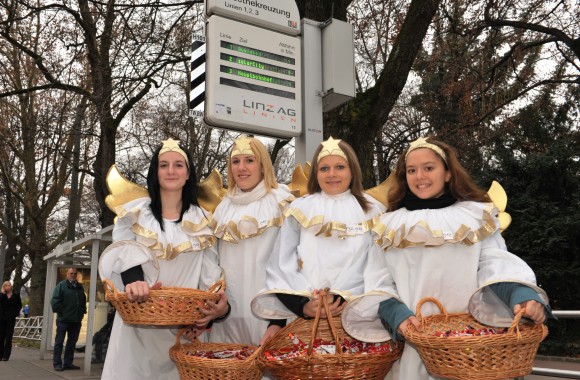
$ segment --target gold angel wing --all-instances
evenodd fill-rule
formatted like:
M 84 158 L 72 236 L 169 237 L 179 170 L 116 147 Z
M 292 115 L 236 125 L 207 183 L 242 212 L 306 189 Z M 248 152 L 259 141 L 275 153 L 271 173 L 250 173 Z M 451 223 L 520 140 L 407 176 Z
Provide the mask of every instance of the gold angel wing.
M 223 186 L 223 181 L 221 175 L 218 170 L 214 168 L 214 169 L 207 178 L 198 185 L 198 201 L 201 207 L 213 213 L 225 195 L 227 191 Z
M 392 171 L 388 178 L 380 184 L 376 186 L 364 191 L 369 195 L 381 203 L 386 207 L 388 206 L 388 194 L 390 187 L 394 185 L 395 179 L 395 173 L 396 172 Z
M 114 163 L 108 171 L 106 178 L 106 183 L 109 193 L 106 198 L 105 202 L 109 209 L 114 212 L 116 208 L 133 200 L 136 199 L 149 196 L 147 189 L 132 182 L 123 176 L 118 170 L 118 169 Z
M 507 205 L 507 195 L 504 189 L 498 182 L 494 180 L 488 191 L 489 196 L 499 211 L 498 218 L 500 222 L 500 233 L 504 231 L 508 228 L 511 223 L 512 219 L 508 212 L 504 212 Z
M 105 200 L 105 202 L 109 209 L 114 212 L 116 208 L 135 199 L 149 196 L 147 189 L 130 181 L 120 173 L 116 165 L 112 165 L 107 173 L 106 182 L 109 193 Z M 215 168 L 206 179 L 198 185 L 198 201 L 201 206 L 207 210 L 213 212 L 224 196 L 227 190 L 223 188 L 222 176 Z
M 301 164 L 299 164 L 296 166 L 292 175 L 292 180 L 288 186 L 295 197 L 300 197 L 307 194 L 307 188 L 308 174 L 310 170 L 310 164 L 306 162 L 304 170 Z M 308 170 L 305 169 L 308 167 Z

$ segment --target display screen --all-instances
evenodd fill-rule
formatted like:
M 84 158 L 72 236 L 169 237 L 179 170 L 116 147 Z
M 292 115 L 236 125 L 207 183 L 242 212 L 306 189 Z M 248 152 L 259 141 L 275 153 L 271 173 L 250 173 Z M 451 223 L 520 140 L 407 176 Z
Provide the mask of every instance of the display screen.
M 220 84 L 250 91 L 277 96 L 290 99 L 296 99 L 296 94 L 293 92 L 285 91 L 266 86 L 262 86 L 251 83 L 239 81 L 227 78 L 220 77 Z
M 267 75 L 244 70 L 223 65 L 220 65 L 220 70 L 221 72 L 249 79 L 251 79 L 273 84 L 294 88 L 295 88 L 295 82 L 288 80 Z
M 267 71 L 269 71 L 290 76 L 295 76 L 295 70 L 282 67 L 261 62 L 240 57 L 225 53 L 221 53 L 220 58 L 225 61 L 239 64 L 244 66 L 256 68 Z
M 221 41 L 221 47 L 227 49 L 246 54 L 262 58 L 266 58 L 288 64 L 294 65 L 296 59 L 272 53 L 257 49 L 251 48 L 236 44 L 224 41 Z

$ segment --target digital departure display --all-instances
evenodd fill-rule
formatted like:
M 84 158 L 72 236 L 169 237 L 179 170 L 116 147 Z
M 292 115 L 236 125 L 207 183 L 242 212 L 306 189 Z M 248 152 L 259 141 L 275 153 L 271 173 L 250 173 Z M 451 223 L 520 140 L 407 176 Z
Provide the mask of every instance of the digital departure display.
M 229 54 L 225 53 L 220 53 L 221 60 L 239 64 L 245 66 L 273 72 L 290 76 L 295 76 L 295 70 L 282 67 L 261 62 L 244 58 Z
M 253 72 L 231 67 L 223 65 L 220 65 L 220 70 L 221 72 L 245 78 L 283 86 L 295 88 L 295 83 L 296 82 L 280 78 Z
M 221 47 L 227 49 L 246 54 L 262 58 L 266 58 L 288 64 L 295 65 L 295 59 L 290 57 L 268 52 L 261 50 L 240 45 L 221 40 Z

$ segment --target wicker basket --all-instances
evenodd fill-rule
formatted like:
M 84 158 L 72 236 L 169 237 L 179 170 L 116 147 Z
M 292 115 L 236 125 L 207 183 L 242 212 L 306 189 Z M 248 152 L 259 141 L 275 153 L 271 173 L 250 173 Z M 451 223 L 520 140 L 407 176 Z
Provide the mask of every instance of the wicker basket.
M 202 343 L 197 340 L 191 343 L 182 344 L 180 340 L 181 335 L 188 329 L 184 328 L 179 331 L 176 338 L 176 344 L 170 348 L 169 354 L 171 358 L 176 364 L 181 380 L 256 380 L 261 379 L 262 373 L 256 361 L 260 348 L 241 344 L 219 343 Z M 245 360 L 233 359 L 211 359 L 188 354 L 188 352 L 196 352 L 201 350 L 208 351 L 238 350 L 247 347 L 254 350 L 253 354 Z
M 434 333 L 452 330 L 461 330 L 469 326 L 478 329 L 490 327 L 477 322 L 469 313 L 448 314 L 443 306 L 438 300 L 429 297 L 421 300 L 417 306 L 417 317 L 422 323 L 423 331 L 419 332 L 412 324 L 405 332 L 405 337 L 408 342 L 415 345 L 427 369 L 431 374 L 448 379 L 487 380 L 520 377 L 531 373 L 536 352 L 540 343 L 547 335 L 547 328 L 542 324 L 519 324 L 525 310 L 521 310 L 515 317 L 511 326 L 505 334 L 497 334 L 477 336 L 451 337 L 445 338 L 437 337 Z M 442 313 L 423 318 L 421 314 L 421 306 L 427 302 L 434 302 Z
M 105 299 L 111 302 L 126 324 L 132 324 L 166 326 L 175 325 L 191 325 L 204 316 L 197 308 L 207 308 L 206 302 L 211 301 L 216 302 L 220 299 L 220 295 L 216 294 L 219 289 L 226 287 L 222 280 L 217 282 L 207 291 L 189 288 L 163 287 L 157 290 L 151 290 L 146 302 L 133 302 L 128 300 L 126 294 L 117 290 L 111 281 L 104 279 L 103 284 L 105 291 Z
M 277 379 L 291 380 L 310 379 L 384 379 L 394 362 L 400 357 L 403 347 L 403 343 L 393 344 L 393 351 L 369 354 L 352 354 L 341 353 L 341 338 L 353 339 L 343 330 L 340 318 L 336 320 L 331 317 L 325 295 L 326 291 L 320 291 L 320 297 L 324 301 L 320 303 L 314 320 L 298 318 L 278 332 L 274 337 L 264 344 L 261 353 L 258 357 L 258 364 L 264 370 L 271 373 Z M 269 351 L 287 348 L 293 345 L 288 336 L 291 332 L 298 337 L 309 337 L 309 348 L 306 355 L 278 360 L 270 360 L 263 354 Z M 336 354 L 318 354 L 312 350 L 315 337 L 327 340 L 333 340 L 336 345 Z M 321 308 L 324 305 L 328 319 L 320 319 Z

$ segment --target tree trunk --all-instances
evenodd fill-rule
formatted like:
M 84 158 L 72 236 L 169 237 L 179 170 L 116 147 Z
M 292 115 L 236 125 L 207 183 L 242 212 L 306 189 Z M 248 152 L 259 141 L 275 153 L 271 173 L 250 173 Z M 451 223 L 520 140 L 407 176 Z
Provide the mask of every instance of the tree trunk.
M 377 182 L 373 168 L 374 158 L 374 141 L 381 128 L 385 124 L 394 105 L 403 90 L 413 63 L 433 18 L 439 6 L 440 0 L 412 0 L 407 15 L 384 68 L 375 86 L 364 93 L 360 94 L 352 101 L 341 107 L 329 112 L 325 115 L 324 136 L 326 138 L 331 135 L 336 138 L 341 138 L 350 143 L 358 156 L 362 170 L 364 187 L 369 188 L 375 186 Z
M 94 187 L 97 201 L 101 208 L 102 212 L 100 221 L 103 228 L 113 224 L 115 214 L 106 206 L 105 199 L 108 194 L 108 190 L 106 184 L 106 176 L 110 167 L 115 163 L 115 150 L 116 142 L 115 138 L 117 129 L 116 123 L 111 118 L 106 121 L 101 121 L 101 125 L 100 142 L 93 166 L 94 172 Z
M 44 260 L 44 256 L 49 253 L 50 249 L 46 246 L 46 225 L 36 225 L 31 228 L 31 242 L 30 249 L 31 247 L 30 258 L 32 263 L 30 272 L 31 281 L 30 286 L 29 299 L 30 315 L 43 315 L 43 311 L 47 264 Z

